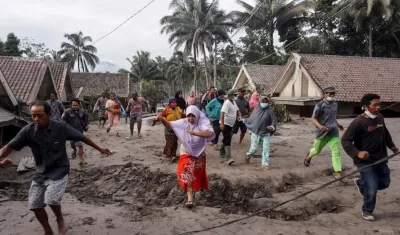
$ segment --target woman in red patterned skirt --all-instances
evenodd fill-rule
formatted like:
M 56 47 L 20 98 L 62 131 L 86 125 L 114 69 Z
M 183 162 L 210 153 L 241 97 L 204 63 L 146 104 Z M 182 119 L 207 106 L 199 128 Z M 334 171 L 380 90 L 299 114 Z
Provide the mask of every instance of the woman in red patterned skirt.
M 208 180 L 206 172 L 206 155 L 205 151 L 206 143 L 212 141 L 214 137 L 214 132 L 209 120 L 196 106 L 192 105 L 186 109 L 186 118 L 176 121 L 170 122 L 160 115 L 157 117 L 161 120 L 165 127 L 170 128 L 174 131 L 181 143 L 180 152 L 180 158 L 178 163 L 177 172 L 178 180 L 182 190 L 186 192 L 188 199 L 186 204 L 186 207 L 190 209 L 194 207 L 193 198 L 193 193 L 201 189 L 208 190 Z

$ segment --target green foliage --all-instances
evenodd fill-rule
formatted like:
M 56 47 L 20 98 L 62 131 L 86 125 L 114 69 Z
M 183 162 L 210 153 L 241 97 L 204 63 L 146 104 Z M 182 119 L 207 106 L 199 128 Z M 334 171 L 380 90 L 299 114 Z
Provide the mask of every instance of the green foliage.
M 27 38 L 23 38 L 20 47 L 21 50 L 27 57 L 32 58 L 43 58 L 47 56 L 52 56 L 53 51 L 46 47 L 44 43 L 37 43 L 33 40 L 35 39 L 30 39 L 26 37 Z
M 9 33 L 5 42 L 6 43 L 0 43 L 1 44 L 0 47 L 0 55 L 7 56 L 21 56 L 22 54 L 22 50 L 21 52 L 19 48 L 20 44 L 20 39 L 17 38 L 14 33 Z
M 78 32 L 80 33 L 66 34 L 63 36 L 68 39 L 69 42 L 64 42 L 60 45 L 62 49 L 57 53 L 62 57 L 62 61 L 69 62 L 71 69 L 74 69 L 76 64 L 78 67 L 78 72 L 89 72 L 89 66 L 93 72 L 93 70 L 99 62 L 99 58 L 95 55 L 97 52 L 97 48 L 92 45 L 86 45 L 92 42 L 92 38 L 89 36 L 84 36 L 82 32 Z
M 147 100 L 151 100 L 154 103 L 158 103 L 164 100 L 168 95 L 162 87 L 163 86 L 156 86 L 157 81 L 147 81 L 145 80 L 141 82 L 142 88 L 141 95 L 145 97 L 146 97 Z

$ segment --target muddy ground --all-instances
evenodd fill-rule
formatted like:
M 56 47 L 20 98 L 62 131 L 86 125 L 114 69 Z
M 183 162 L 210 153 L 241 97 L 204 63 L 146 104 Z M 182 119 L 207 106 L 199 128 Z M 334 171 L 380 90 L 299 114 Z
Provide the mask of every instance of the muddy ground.
M 114 132 L 106 134 L 104 129 L 100 129 L 93 123 L 87 135 L 101 145 L 106 145 L 116 153 L 109 157 L 102 157 L 98 152 L 85 146 L 85 154 L 88 165 L 83 168 L 78 166 L 78 160 L 71 160 L 71 170 L 69 186 L 63 201 L 64 214 L 70 230 L 68 234 L 72 235 L 91 234 L 101 235 L 110 234 L 126 235 L 131 234 L 178 234 L 189 231 L 202 229 L 246 216 L 253 212 L 275 205 L 332 180 L 331 162 L 328 148 L 313 160 L 311 168 L 305 168 L 302 163 L 307 150 L 311 147 L 314 137 L 313 128 L 309 120 L 295 120 L 293 123 L 279 125 L 277 134 L 273 136 L 271 147 L 271 170 L 261 170 L 259 158 L 253 158 L 248 166 L 244 164 L 244 156 L 249 147 L 249 135 L 242 146 L 238 146 L 238 136 L 234 136 L 233 147 L 235 164 L 232 168 L 221 162 L 216 151 L 208 145 L 207 169 L 210 180 L 210 191 L 195 193 L 197 206 L 192 212 L 182 207 L 186 197 L 177 186 L 175 172 L 176 164 L 171 163 L 161 155 L 164 143 L 163 128 L 159 125 L 152 127 L 145 125 L 142 139 L 125 140 L 128 133 L 128 124 L 122 123 L 122 137 L 116 137 Z M 376 212 L 377 222 L 365 222 L 360 215 L 361 199 L 350 178 L 345 185 L 337 183 L 279 208 L 261 213 L 257 216 L 223 227 L 198 234 L 269 234 L 273 235 L 316 234 L 320 235 L 335 234 L 400 234 L 400 158 L 395 158 L 390 163 L 392 183 L 390 188 L 379 193 Z M 27 208 L 27 197 L 32 171 L 21 174 L 16 173 L 16 166 L 0 170 L 0 234 L 43 234 L 37 221 Z M 400 145 L 400 119 L 386 119 L 396 144 Z M 354 170 L 351 159 L 342 151 L 346 173 Z M 21 157 L 30 155 L 30 151 L 26 149 L 11 156 L 16 164 Z M 350 123 L 351 119 L 344 119 L 340 122 L 346 127 Z M 50 213 L 53 226 L 55 229 L 54 217 Z

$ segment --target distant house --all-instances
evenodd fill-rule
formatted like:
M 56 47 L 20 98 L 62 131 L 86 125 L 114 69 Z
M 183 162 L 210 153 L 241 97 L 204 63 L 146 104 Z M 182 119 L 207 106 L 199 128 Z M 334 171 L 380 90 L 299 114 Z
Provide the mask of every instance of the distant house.
M 336 99 L 339 103 L 338 116 L 348 117 L 357 114 L 361 112 L 360 101 L 361 97 L 366 93 L 376 93 L 380 95 L 384 106 L 389 108 L 385 112 L 392 112 L 396 113 L 400 112 L 400 96 L 397 94 L 400 89 L 400 59 L 390 58 L 376 58 L 348 56 L 314 55 L 293 53 L 285 66 L 253 65 L 243 65 L 236 80 L 234 87 L 237 88 L 247 86 L 253 88 L 259 85 L 262 89 L 264 93 L 272 95 L 275 102 L 279 104 L 284 104 L 292 115 L 296 115 L 304 117 L 310 117 L 314 108 L 315 104 L 321 100 L 323 96 L 323 88 L 332 86 L 337 89 Z
M 120 100 L 123 105 L 125 105 L 125 99 L 129 97 L 134 91 L 139 91 L 139 86 L 135 83 L 129 78 L 129 74 L 115 73 L 71 73 L 71 79 L 75 97 L 88 101 L 92 103 L 100 96 L 103 91 L 109 91 L 115 93 Z
M 275 65 L 260 65 L 256 64 L 254 65 L 242 65 L 233 87 L 235 89 L 244 88 L 249 91 L 253 91 L 259 89 L 261 93 L 270 94 L 275 86 L 277 82 L 284 70 L 285 66 Z
M 10 92 L 12 92 L 19 104 L 19 110 L 23 113 L 30 114 L 29 105 L 33 103 L 36 100 L 45 100 L 49 99 L 49 93 L 55 90 L 58 94 L 48 62 L 44 59 L 37 59 L 17 57 L 0 56 L 0 68 L 2 71 L 2 75 L 5 79 L 7 81 Z
M 57 91 L 59 95 L 59 99 L 63 101 L 69 101 L 74 98 L 74 92 L 73 92 L 71 80 L 70 75 L 70 70 L 68 62 L 49 62 L 50 67 L 56 85 Z

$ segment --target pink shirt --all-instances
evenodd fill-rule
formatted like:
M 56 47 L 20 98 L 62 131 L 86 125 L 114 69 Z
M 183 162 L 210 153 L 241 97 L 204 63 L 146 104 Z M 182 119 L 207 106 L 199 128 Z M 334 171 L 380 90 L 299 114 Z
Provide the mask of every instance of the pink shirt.
M 142 108 L 143 104 L 147 103 L 146 102 L 146 100 L 144 98 L 140 97 L 138 97 L 136 101 L 131 98 L 129 99 L 128 103 L 128 107 L 131 114 L 135 114 L 140 113 L 143 111 Z

